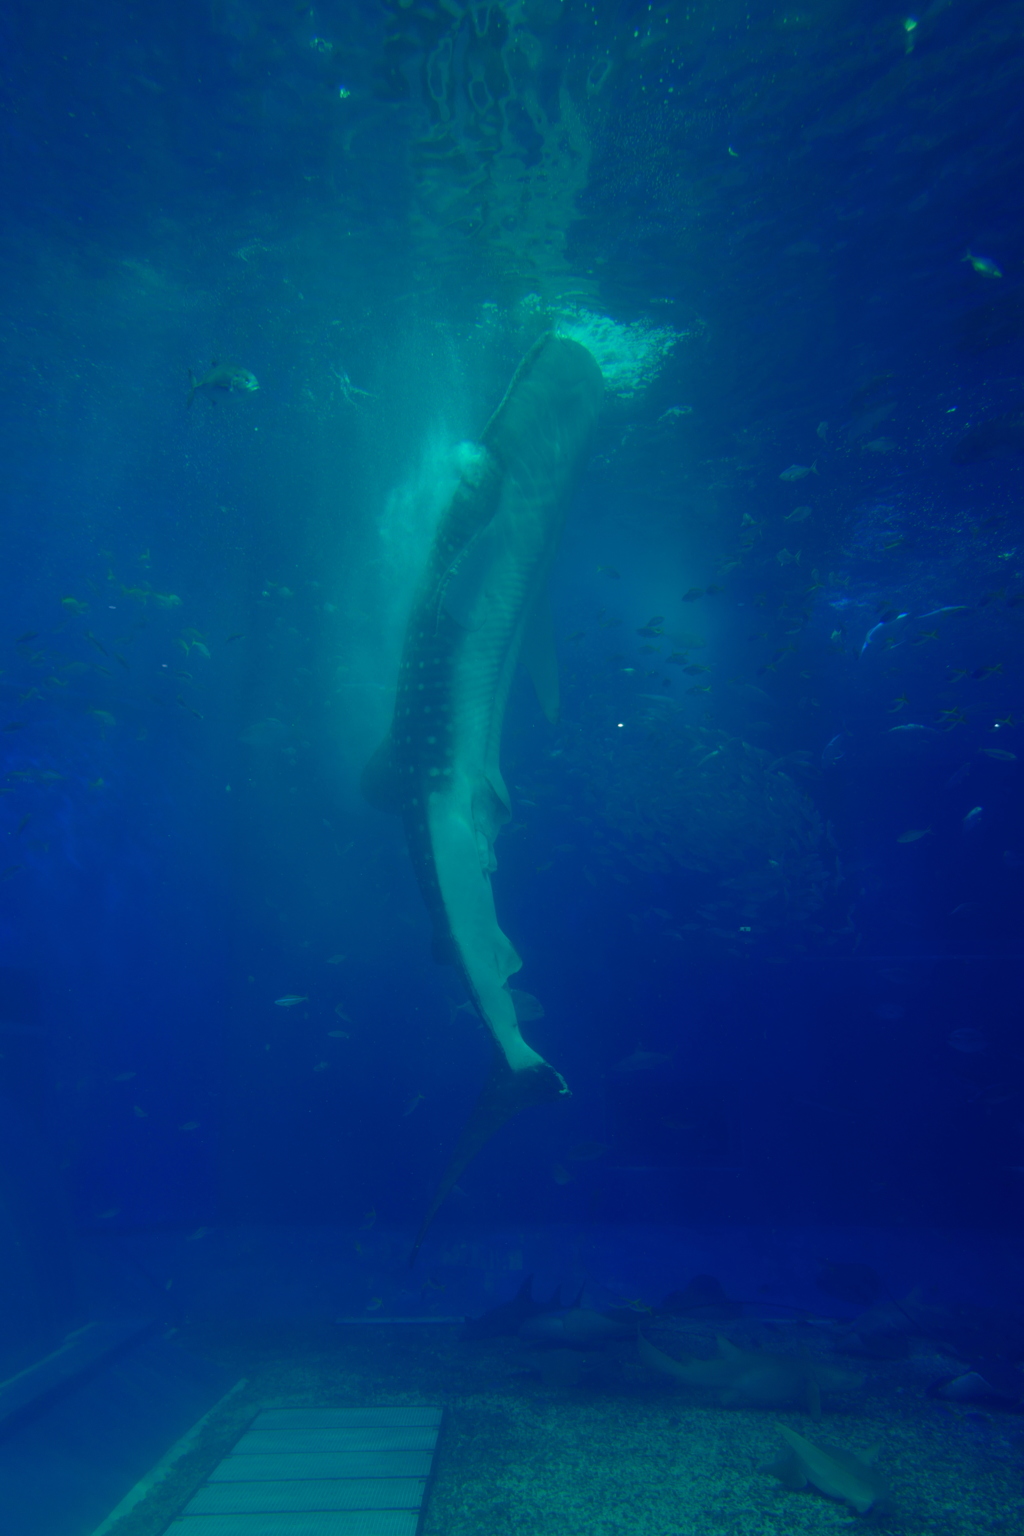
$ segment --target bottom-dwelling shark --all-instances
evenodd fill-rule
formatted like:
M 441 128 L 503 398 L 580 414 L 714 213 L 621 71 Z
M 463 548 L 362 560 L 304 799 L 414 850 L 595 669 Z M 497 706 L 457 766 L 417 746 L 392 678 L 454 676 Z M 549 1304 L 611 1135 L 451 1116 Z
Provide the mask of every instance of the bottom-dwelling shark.
M 743 1350 L 720 1335 L 717 1340 L 717 1355 L 708 1360 L 691 1358 L 679 1361 L 657 1349 L 641 1334 L 638 1341 L 640 1359 L 650 1369 L 693 1387 L 714 1389 L 722 1406 L 762 1407 L 800 1405 L 815 1419 L 821 1419 L 821 1392 L 853 1390 L 863 1385 L 864 1377 L 809 1357 L 784 1356 L 766 1351 Z
M 877 1449 L 859 1455 L 837 1448 L 819 1446 L 787 1427 L 780 1425 L 779 1430 L 789 1449 L 773 1463 L 762 1469 L 774 1475 L 790 1490 L 802 1490 L 810 1484 L 828 1497 L 847 1502 L 859 1514 L 865 1514 L 870 1510 L 886 1511 L 890 1506 L 891 1500 L 888 1486 L 874 1466 Z
M 411 1263 L 437 1210 L 467 1164 L 492 1133 L 522 1107 L 568 1093 L 564 1079 L 522 1038 L 508 981 L 522 963 L 497 921 L 491 884 L 495 840 L 511 810 L 498 759 L 504 711 L 517 661 L 524 660 L 548 718 L 558 718 L 558 684 L 546 586 L 564 518 L 567 492 L 587 452 L 604 394 L 602 374 L 590 351 L 572 340 L 546 334 L 531 347 L 477 444 L 463 450 L 461 477 L 438 527 L 408 623 L 390 732 L 363 774 L 363 788 L 372 804 L 401 815 L 416 875 L 434 924 L 436 958 L 458 966 L 475 1009 L 498 1046 L 493 1070 L 416 1238 Z

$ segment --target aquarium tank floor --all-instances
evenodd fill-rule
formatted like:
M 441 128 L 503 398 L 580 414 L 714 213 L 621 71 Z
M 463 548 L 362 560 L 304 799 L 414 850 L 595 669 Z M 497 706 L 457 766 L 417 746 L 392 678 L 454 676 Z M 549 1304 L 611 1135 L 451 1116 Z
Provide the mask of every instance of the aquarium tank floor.
M 827 1531 L 850 1526 L 849 1509 L 812 1492 L 788 1493 L 760 1469 L 778 1455 L 780 1423 L 856 1452 L 880 1444 L 880 1464 L 894 1495 L 887 1528 L 936 1533 L 1013 1532 L 1024 1518 L 1024 1424 L 1007 1416 L 960 1416 L 923 1399 L 917 1363 L 900 1362 L 873 1369 L 871 1383 L 855 1402 L 828 1411 L 820 1427 L 792 1412 L 722 1409 L 650 1380 L 625 1347 L 591 1364 L 590 1375 L 577 1384 L 562 1383 L 515 1340 L 501 1339 L 474 1346 L 459 1342 L 457 1327 L 395 1325 L 363 1328 L 263 1324 L 195 1331 L 189 1341 L 232 1371 L 247 1372 L 250 1385 L 148 1499 L 113 1528 L 113 1536 L 160 1536 L 259 1409 L 268 1403 L 294 1406 L 447 1402 L 447 1425 L 422 1531 L 425 1536 L 503 1536 L 527 1531 L 562 1536 L 673 1536 L 677 1533 Z
M 783 1450 L 779 1426 L 861 1457 L 877 1447 L 879 1472 L 891 1491 L 891 1506 L 862 1517 L 887 1530 L 955 1535 L 1018 1530 L 1024 1520 L 1024 1414 L 991 1404 L 949 1402 L 928 1393 L 958 1368 L 941 1335 L 959 1307 L 1010 1312 L 1022 1254 L 1015 1234 L 830 1228 L 439 1230 L 416 1271 L 406 1267 L 408 1234 L 372 1229 L 224 1229 L 108 1235 L 82 1257 L 95 1308 L 138 1316 L 145 1297 L 161 1328 L 116 1369 L 149 1372 L 150 1391 L 134 1389 L 134 1423 L 120 1404 L 110 1438 L 111 1384 L 103 1373 L 9 1439 L 4 1454 L 46 1489 L 59 1462 L 63 1487 L 81 1478 L 81 1498 L 47 1526 L 37 1508 L 15 1528 L 29 1536 L 162 1536 L 261 1411 L 269 1409 L 444 1406 L 445 1424 L 421 1530 L 424 1536 L 501 1536 L 514 1533 L 659 1536 L 832 1530 L 854 1519 L 849 1506 L 810 1489 L 790 1492 L 764 1470 Z M 828 1362 L 865 1378 L 857 1389 L 825 1394 L 820 1423 L 796 1407 L 723 1406 L 712 1392 L 652 1374 L 629 1339 L 586 1350 L 542 1349 L 517 1337 L 463 1339 L 461 1322 L 511 1298 L 532 1274 L 534 1295 L 547 1301 L 556 1287 L 570 1304 L 583 1284 L 587 1308 L 632 1308 L 643 1331 L 671 1354 L 709 1357 L 720 1334 L 742 1348 Z M 933 1323 L 909 1340 L 900 1359 L 866 1358 L 848 1323 L 865 1308 L 822 1292 L 816 1283 L 823 1264 L 867 1263 L 877 1270 L 892 1298 L 915 1297 Z M 654 1317 L 666 1296 L 700 1273 L 713 1273 L 744 1311 L 729 1320 Z M 81 1423 L 86 1402 L 100 1466 L 85 1470 L 67 1456 L 67 1423 Z M 109 1524 L 100 1522 L 201 1418 L 199 1428 Z M 155 1349 L 180 1359 L 173 1390 L 143 1358 Z M 193 1396 L 183 1423 L 182 1374 Z M 108 1492 L 106 1508 L 95 1509 L 99 1485 Z M 150 1459 L 139 1464 L 140 1436 Z

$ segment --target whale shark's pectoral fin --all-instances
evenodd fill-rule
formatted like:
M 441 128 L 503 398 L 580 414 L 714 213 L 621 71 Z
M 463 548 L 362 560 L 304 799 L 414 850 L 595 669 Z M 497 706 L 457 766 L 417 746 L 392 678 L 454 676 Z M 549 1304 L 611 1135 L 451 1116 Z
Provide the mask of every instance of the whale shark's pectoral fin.
M 558 1073 L 546 1063 L 518 1071 L 510 1070 L 501 1052 L 497 1050 L 490 1074 L 419 1228 L 409 1259 L 410 1267 L 414 1264 L 423 1241 L 438 1211 L 465 1169 L 495 1132 L 522 1110 L 534 1104 L 550 1102 L 567 1093 L 564 1081 Z

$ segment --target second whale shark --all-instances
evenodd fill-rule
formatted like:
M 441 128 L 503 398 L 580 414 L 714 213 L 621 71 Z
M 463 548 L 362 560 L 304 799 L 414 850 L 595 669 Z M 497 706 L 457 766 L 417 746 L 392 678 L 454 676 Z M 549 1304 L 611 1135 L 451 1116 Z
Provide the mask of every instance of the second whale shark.
M 497 921 L 491 884 L 495 839 L 512 812 L 499 764 L 500 739 L 510 685 L 520 658 L 530 671 L 543 709 L 550 719 L 558 718 L 558 681 L 546 586 L 565 516 L 567 494 L 588 452 L 604 394 L 603 376 L 590 351 L 572 339 L 546 334 L 530 349 L 477 443 L 464 448 L 460 480 L 438 527 L 408 623 L 390 732 L 363 774 L 363 789 L 373 805 L 400 814 L 420 887 L 433 921 L 435 957 L 458 966 L 475 1009 L 497 1045 L 494 1067 L 416 1238 L 410 1263 L 442 1202 L 471 1158 L 497 1128 L 523 1107 L 569 1093 L 563 1078 L 522 1038 L 508 981 L 522 963 Z

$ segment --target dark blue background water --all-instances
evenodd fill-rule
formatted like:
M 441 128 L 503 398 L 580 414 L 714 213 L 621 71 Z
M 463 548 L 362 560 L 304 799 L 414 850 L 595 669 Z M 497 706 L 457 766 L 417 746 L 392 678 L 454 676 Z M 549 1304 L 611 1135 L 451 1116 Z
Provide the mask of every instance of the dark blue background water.
M 517 684 L 503 752 L 517 823 L 498 843 L 497 908 L 546 1016 L 525 1030 L 571 1082 L 572 1104 L 512 1125 L 465 1176 L 446 1220 L 1012 1226 L 1019 1218 L 1024 1159 L 1020 920 L 1024 903 L 1021 443 L 989 456 L 956 452 L 972 425 L 1023 407 L 1024 297 L 1021 4 L 938 2 L 910 29 L 889 5 L 809 4 L 482 7 L 136 4 L 7 6 L 3 19 L 3 435 L 0 1183 L 6 1244 L 44 1321 L 74 1313 L 69 1248 L 103 1233 L 272 1223 L 415 1225 L 490 1058 L 453 976 L 437 968 L 398 828 L 361 804 L 357 775 L 385 728 L 405 609 L 458 439 L 479 432 L 537 324 L 525 296 L 680 333 L 650 389 L 614 401 L 573 506 L 552 592 L 564 675 L 564 723 L 552 730 Z M 819 868 L 780 915 L 777 885 L 750 906 L 717 887 L 721 839 L 746 788 L 713 784 L 696 824 L 703 868 L 641 868 L 665 730 L 749 742 L 757 780 L 813 814 Z M 254 370 L 259 394 L 186 408 L 189 377 L 218 357 Z M 685 829 L 689 798 L 661 775 L 658 814 Z M 638 1047 L 669 1058 L 651 1073 L 615 1071 Z M 657 614 L 668 633 L 652 652 L 637 633 Z M 609 1148 L 591 1163 L 569 1156 L 586 1139 Z M 999 264 L 995 279 L 963 260 L 968 249 Z M 680 647 L 704 675 L 666 664 Z

